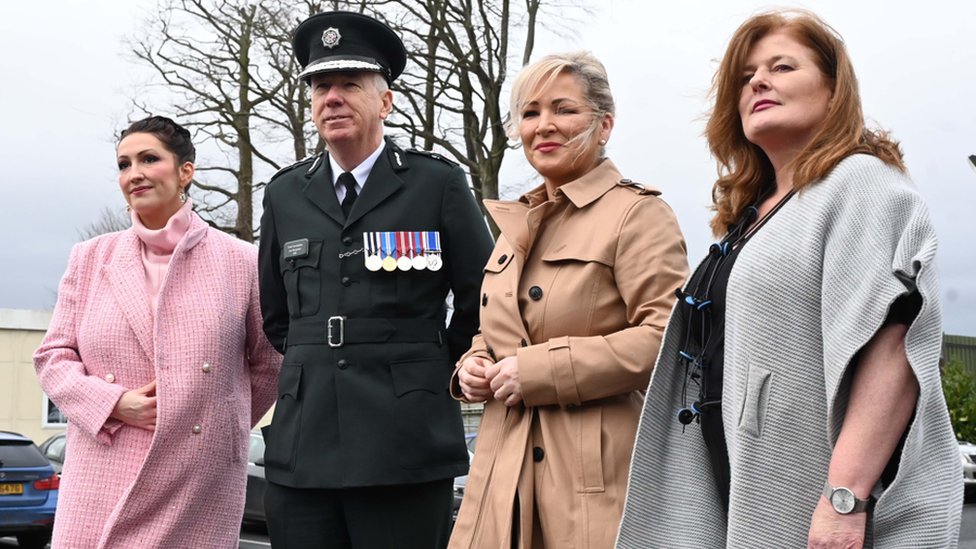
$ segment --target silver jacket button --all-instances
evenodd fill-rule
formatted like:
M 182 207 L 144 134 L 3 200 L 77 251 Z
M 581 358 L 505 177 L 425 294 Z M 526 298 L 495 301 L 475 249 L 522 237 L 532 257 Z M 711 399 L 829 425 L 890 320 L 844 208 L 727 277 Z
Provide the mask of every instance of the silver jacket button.
M 115 379 L 115 378 L 114 374 L 110 373 L 109 373 L 104 378 L 107 383 L 114 383 Z
M 192 430 L 194 434 L 200 434 L 202 431 L 202 429 L 201 425 L 198 424 L 193 426 Z
M 202 367 L 202 371 L 206 373 L 209 373 L 211 370 L 211 365 L 208 363 L 204 363 Z

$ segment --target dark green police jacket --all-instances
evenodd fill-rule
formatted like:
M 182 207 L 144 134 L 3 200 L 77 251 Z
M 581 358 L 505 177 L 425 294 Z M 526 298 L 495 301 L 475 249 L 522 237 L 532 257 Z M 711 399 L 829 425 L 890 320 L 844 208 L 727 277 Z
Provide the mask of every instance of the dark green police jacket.
M 482 273 L 494 244 L 460 167 L 435 154 L 400 149 L 389 138 L 346 220 L 335 193 L 327 152 L 280 171 L 265 189 L 259 255 L 261 302 L 265 331 L 273 346 L 284 354 L 277 401 L 271 425 L 266 428 L 266 479 L 281 485 L 304 488 L 340 488 L 425 482 L 467 474 L 468 462 L 459 404 L 449 396 L 448 386 L 456 360 L 467 350 L 478 327 Z M 444 265 L 441 270 L 369 271 L 364 265 L 363 233 L 376 231 L 439 231 Z M 453 313 L 447 326 L 445 299 L 450 289 L 454 294 Z

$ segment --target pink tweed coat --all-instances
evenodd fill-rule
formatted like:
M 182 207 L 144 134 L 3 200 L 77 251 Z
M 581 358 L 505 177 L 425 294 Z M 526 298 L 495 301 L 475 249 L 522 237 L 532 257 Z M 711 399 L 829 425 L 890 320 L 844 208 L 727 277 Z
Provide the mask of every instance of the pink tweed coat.
M 132 229 L 107 235 L 76 245 L 61 284 L 52 323 L 33 360 L 41 386 L 68 419 L 67 448 L 52 546 L 56 549 L 236 548 L 244 502 L 249 431 L 274 402 L 281 359 L 264 336 L 258 296 L 257 248 L 210 228 L 194 214 L 189 230 L 175 250 L 160 289 L 157 316 L 152 316 L 141 255 L 141 242 Z M 155 433 L 131 426 L 109 417 L 122 393 L 149 383 L 157 379 L 157 424 Z

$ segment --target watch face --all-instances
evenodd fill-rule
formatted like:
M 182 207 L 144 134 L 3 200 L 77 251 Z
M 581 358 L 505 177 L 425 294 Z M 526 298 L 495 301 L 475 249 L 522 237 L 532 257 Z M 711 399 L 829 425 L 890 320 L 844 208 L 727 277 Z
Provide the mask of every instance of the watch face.
M 849 513 L 854 510 L 855 502 L 855 497 L 852 491 L 846 488 L 837 488 L 831 496 L 831 503 L 833 507 L 838 513 L 845 514 Z

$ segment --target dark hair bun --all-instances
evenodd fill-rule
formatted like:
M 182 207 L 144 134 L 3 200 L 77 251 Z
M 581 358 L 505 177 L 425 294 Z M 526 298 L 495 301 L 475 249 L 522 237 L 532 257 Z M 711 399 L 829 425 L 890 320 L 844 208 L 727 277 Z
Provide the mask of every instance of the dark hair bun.
M 148 133 L 160 140 L 168 150 L 176 155 L 180 164 L 195 161 L 195 149 L 192 143 L 190 132 L 169 118 L 161 116 L 151 116 L 135 122 L 120 134 L 120 141 L 130 134 L 137 133 Z

